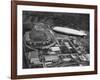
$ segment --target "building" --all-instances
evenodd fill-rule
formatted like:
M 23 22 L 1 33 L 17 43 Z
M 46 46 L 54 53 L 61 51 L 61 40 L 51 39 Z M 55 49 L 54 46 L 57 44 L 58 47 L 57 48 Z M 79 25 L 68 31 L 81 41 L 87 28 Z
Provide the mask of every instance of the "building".
M 45 56 L 45 60 L 46 62 L 51 61 L 58 61 L 59 59 L 60 58 L 56 55 L 51 55 L 53 56 L 49 55 L 47 56 Z

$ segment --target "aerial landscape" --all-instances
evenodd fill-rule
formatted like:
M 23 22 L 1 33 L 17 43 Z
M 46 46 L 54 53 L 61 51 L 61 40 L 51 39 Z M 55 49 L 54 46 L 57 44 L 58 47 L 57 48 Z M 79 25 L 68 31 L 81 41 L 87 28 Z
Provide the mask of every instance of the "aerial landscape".
M 90 64 L 90 60 L 89 43 L 89 14 L 70 13 L 49 12 L 43 12 L 27 11 L 23 11 L 23 42 L 22 40 L 23 44 L 23 67 L 24 69 L 31 68 L 47 68 L 62 67 L 66 67 L 83 66 L 89 66 Z

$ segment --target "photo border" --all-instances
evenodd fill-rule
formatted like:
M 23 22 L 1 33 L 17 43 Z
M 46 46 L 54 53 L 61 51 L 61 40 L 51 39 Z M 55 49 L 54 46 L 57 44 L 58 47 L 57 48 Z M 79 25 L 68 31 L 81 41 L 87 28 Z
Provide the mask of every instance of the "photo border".
M 66 76 L 81 75 L 97 74 L 97 6 L 95 5 L 88 5 L 74 4 L 70 4 L 56 3 L 40 2 L 24 1 L 11 1 L 11 78 L 14 79 L 19 79 L 32 78 L 36 78 L 49 77 L 53 77 Z M 17 75 L 17 43 L 18 45 L 17 40 L 17 5 L 25 5 L 42 6 L 53 7 L 57 7 L 70 8 L 74 8 L 89 9 L 94 9 L 95 13 L 94 11 L 94 20 L 95 18 L 94 23 L 94 52 L 95 50 L 94 55 L 95 53 L 94 58 L 94 71 L 90 71 L 76 72 L 72 72 L 60 73 L 56 73 L 40 74 L 35 74 L 31 75 L 33 74 L 29 75 L 28 74 L 26 75 Z

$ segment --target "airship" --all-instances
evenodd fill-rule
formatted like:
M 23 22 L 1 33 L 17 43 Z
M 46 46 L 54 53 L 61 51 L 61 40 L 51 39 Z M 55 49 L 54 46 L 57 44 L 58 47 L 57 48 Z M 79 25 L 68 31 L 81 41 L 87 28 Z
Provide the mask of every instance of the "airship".
M 60 33 L 61 33 L 69 35 L 82 36 L 86 36 L 87 35 L 85 31 L 81 30 L 72 29 L 67 27 L 65 27 L 55 26 L 53 29 L 53 31 Z

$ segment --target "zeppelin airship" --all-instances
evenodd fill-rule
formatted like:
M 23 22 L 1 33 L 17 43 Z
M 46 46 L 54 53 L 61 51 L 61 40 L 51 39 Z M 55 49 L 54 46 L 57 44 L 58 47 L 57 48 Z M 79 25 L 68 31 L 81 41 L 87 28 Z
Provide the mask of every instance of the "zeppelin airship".
M 62 27 L 56 26 L 52 29 L 57 32 L 62 33 L 69 35 L 84 36 L 86 36 L 87 35 L 85 31 L 81 30 L 77 30 L 65 27 Z

